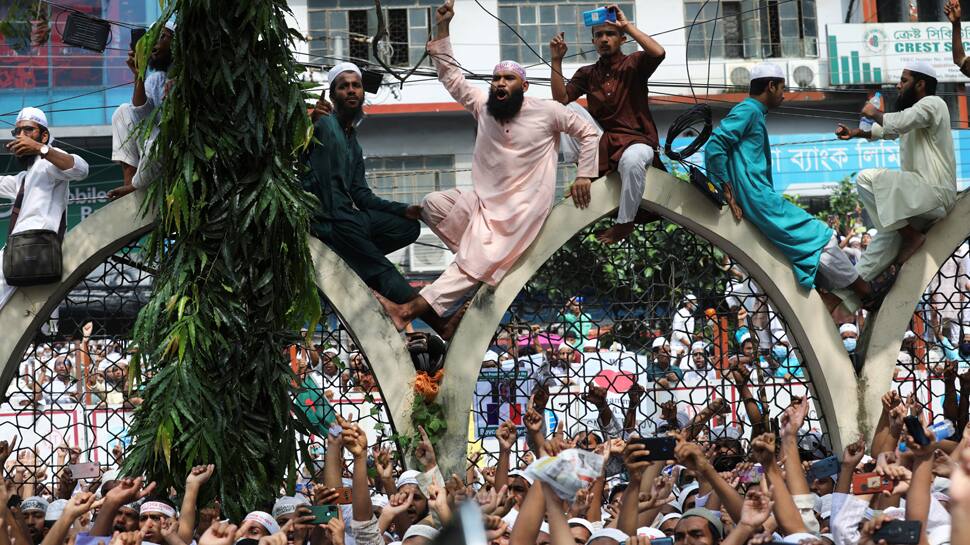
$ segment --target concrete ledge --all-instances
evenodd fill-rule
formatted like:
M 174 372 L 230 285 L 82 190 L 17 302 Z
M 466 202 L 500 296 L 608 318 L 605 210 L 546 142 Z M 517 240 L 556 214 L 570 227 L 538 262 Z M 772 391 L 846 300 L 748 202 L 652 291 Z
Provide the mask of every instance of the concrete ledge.
M 866 385 L 865 404 L 872 409 L 868 415 L 870 429 L 874 429 L 881 412 L 881 398 L 892 386 L 892 379 L 904 333 L 926 288 L 942 266 L 954 252 L 970 235 L 970 193 L 963 193 L 949 214 L 928 231 L 926 242 L 914 256 L 902 266 L 894 285 L 874 317 L 868 320 L 860 345 L 865 345 L 863 378 Z
M 803 354 L 835 448 L 841 450 L 843 445 L 854 440 L 859 430 L 859 407 L 853 368 L 842 346 L 840 336 L 817 293 L 799 288 L 786 259 L 776 252 L 758 231 L 746 222 L 736 223 L 729 212 L 719 210 L 691 186 L 657 169 L 648 169 L 643 207 L 681 225 L 719 247 L 742 265 L 762 288 L 786 321 L 791 335 Z M 614 211 L 619 200 L 619 179 L 614 175 L 593 183 L 591 206 L 584 210 L 576 209 L 570 200 L 564 200 L 556 205 L 535 241 L 501 283 L 494 288 L 484 288 L 475 296 L 452 341 L 457 350 L 449 350 L 446 359 L 446 373 L 438 399 L 445 405 L 448 416 L 448 432 L 443 441 L 449 448 L 438 451 L 438 459 L 445 473 L 463 470 L 470 408 L 482 357 L 504 313 L 535 272 L 570 238 L 600 218 Z
M 336 253 L 317 239 L 310 236 L 309 244 L 316 271 L 316 282 L 346 326 L 372 368 L 380 387 L 382 397 L 385 402 L 395 431 L 403 436 L 413 432 L 410 418 L 413 395 L 412 385 L 416 374 L 403 338 L 366 285 L 345 263 Z

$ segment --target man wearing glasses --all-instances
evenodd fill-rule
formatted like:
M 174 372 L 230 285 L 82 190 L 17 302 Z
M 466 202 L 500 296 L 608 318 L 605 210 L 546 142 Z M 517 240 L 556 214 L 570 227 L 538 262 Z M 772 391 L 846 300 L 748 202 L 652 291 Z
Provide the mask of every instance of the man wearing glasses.
M 66 227 L 66 209 L 68 202 L 68 182 L 84 179 L 88 174 L 88 164 L 80 157 L 50 146 L 52 139 L 45 114 L 37 108 L 27 107 L 19 113 L 12 134 L 15 138 L 5 146 L 17 159 L 23 170 L 15 175 L 0 176 L 0 199 L 10 199 L 13 203 L 7 236 L 29 230 L 42 230 L 57 231 L 62 237 Z M 15 289 L 7 284 L 0 270 L 0 309 L 5 304 Z

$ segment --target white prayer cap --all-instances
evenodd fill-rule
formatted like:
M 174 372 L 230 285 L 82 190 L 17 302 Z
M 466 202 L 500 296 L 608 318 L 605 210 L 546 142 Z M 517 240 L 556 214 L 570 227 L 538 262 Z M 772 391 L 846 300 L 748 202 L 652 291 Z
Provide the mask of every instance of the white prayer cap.
M 37 511 L 46 512 L 49 504 L 47 500 L 39 496 L 31 496 L 21 502 L 20 507 L 20 511 L 24 513 L 31 511 Z
M 520 477 L 528 482 L 530 486 L 534 483 L 534 478 L 528 475 L 527 473 L 520 470 L 513 470 L 508 472 L 508 477 Z
M 411 525 L 402 538 L 402 543 L 406 543 L 409 538 L 414 537 L 423 537 L 430 540 L 434 540 L 438 536 L 439 531 L 431 526 L 419 524 Z
M 420 472 L 416 470 L 405 470 L 396 481 L 396 487 L 399 489 L 407 485 L 418 485 L 417 476 L 420 475 Z
M 873 237 L 877 235 L 878 234 L 878 230 L 874 228 L 868 230 L 867 233 L 870 237 Z
M 244 521 L 253 521 L 265 528 L 268 533 L 272 535 L 280 531 L 280 526 L 270 514 L 262 511 L 255 511 L 250 513 L 245 517 Z
M 698 352 L 706 352 L 707 343 L 703 341 L 695 341 L 691 346 L 691 353 Z
M 588 545 L 593 541 L 600 538 L 606 538 L 614 540 L 618 543 L 624 543 L 629 537 L 626 533 L 614 528 L 605 528 L 595 531 L 586 542 Z
M 914 338 L 916 336 L 914 332 L 910 330 L 907 330 L 904 334 L 903 340 Z
M 348 62 L 342 62 L 334 66 L 328 73 L 328 78 L 329 86 L 332 87 L 338 76 L 346 72 L 351 72 L 355 73 L 359 76 L 363 76 L 359 68 L 356 64 Z
M 697 300 L 696 296 L 692 294 L 688 293 L 684 298 L 685 301 L 696 302 Z
M 332 347 L 328 347 L 323 350 L 323 354 L 331 356 L 335 356 L 339 354 L 338 350 Z
M 283 496 L 275 502 L 272 508 L 272 515 L 274 519 L 278 519 L 283 516 L 289 515 L 295 513 L 298 508 L 303 505 L 309 505 L 309 503 L 295 497 L 289 496 Z
M 670 513 L 662 516 L 656 526 L 660 526 L 667 522 L 671 520 L 681 519 L 683 514 L 677 513 Z
M 849 240 L 848 244 L 850 245 L 855 244 L 861 244 L 861 237 L 857 235 L 853 235 Z
M 667 536 L 661 531 L 657 529 L 650 527 L 641 527 L 636 530 L 637 536 L 643 536 L 647 537 L 651 539 L 661 539 Z
M 569 526 L 580 526 L 584 528 L 592 534 L 596 531 L 594 527 L 591 522 L 585 519 L 581 518 L 572 518 L 567 521 Z
M 751 70 L 751 80 L 766 78 L 785 79 L 785 75 L 781 67 L 776 64 L 766 62 L 762 62 L 754 66 Z
M 24 121 L 31 121 L 36 123 L 46 129 L 49 129 L 47 118 L 43 111 L 34 107 L 24 107 L 19 113 L 16 119 L 17 122 Z
M 660 348 L 668 344 L 667 339 L 662 336 L 657 336 L 652 343 L 651 348 L 655 350 Z
M 483 357 L 483 362 L 498 362 L 498 354 L 494 351 L 488 350 Z
M 177 27 L 176 20 L 176 15 L 172 14 L 174 15 L 164 24 L 165 28 L 173 32 L 175 32 Z
M 50 503 L 47 508 L 45 514 L 45 521 L 53 522 L 58 520 L 63 513 L 68 502 L 69 501 L 61 498 Z
M 583 344 L 583 348 L 598 348 L 598 340 L 594 338 L 592 339 L 587 339 Z
M 681 512 L 684 510 L 686 501 L 691 494 L 696 493 L 699 489 L 699 485 L 696 481 L 687 485 L 681 490 L 676 499 L 673 505 L 678 508 Z
M 908 62 L 904 65 L 904 69 L 912 72 L 916 72 L 930 77 L 936 80 L 937 76 L 936 71 L 929 62 L 918 60 Z
M 859 333 L 858 327 L 854 324 L 848 323 L 844 323 L 839 328 L 839 334 L 852 333 L 858 335 Z

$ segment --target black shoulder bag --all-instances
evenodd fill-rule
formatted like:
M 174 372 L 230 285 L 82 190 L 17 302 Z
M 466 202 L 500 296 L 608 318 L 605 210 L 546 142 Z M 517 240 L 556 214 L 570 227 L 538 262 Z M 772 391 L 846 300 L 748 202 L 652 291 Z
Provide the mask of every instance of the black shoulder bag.
M 62 216 L 59 231 L 36 229 L 13 233 L 23 203 L 25 178 L 21 183 L 11 214 L 6 245 L 3 254 L 2 267 L 4 278 L 8 285 L 22 287 L 53 283 L 60 281 L 62 274 L 62 251 L 61 246 L 66 227 L 66 212 Z

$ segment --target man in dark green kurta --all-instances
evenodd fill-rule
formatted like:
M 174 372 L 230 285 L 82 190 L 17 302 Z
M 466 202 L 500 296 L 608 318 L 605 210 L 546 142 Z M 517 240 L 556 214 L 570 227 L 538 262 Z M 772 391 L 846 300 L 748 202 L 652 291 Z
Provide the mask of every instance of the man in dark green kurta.
M 303 181 L 304 189 L 317 197 L 321 203 L 310 223 L 312 234 L 328 245 L 373 289 L 390 300 L 400 304 L 414 299 L 416 294 L 394 265 L 384 256 L 414 242 L 420 233 L 420 207 L 386 200 L 374 195 L 366 183 L 362 151 L 356 136 L 355 123 L 361 116 L 364 97 L 360 70 L 352 63 L 341 63 L 330 71 L 330 96 L 334 110 L 331 115 L 322 115 L 314 124 L 314 140 L 307 152 L 308 171 Z

